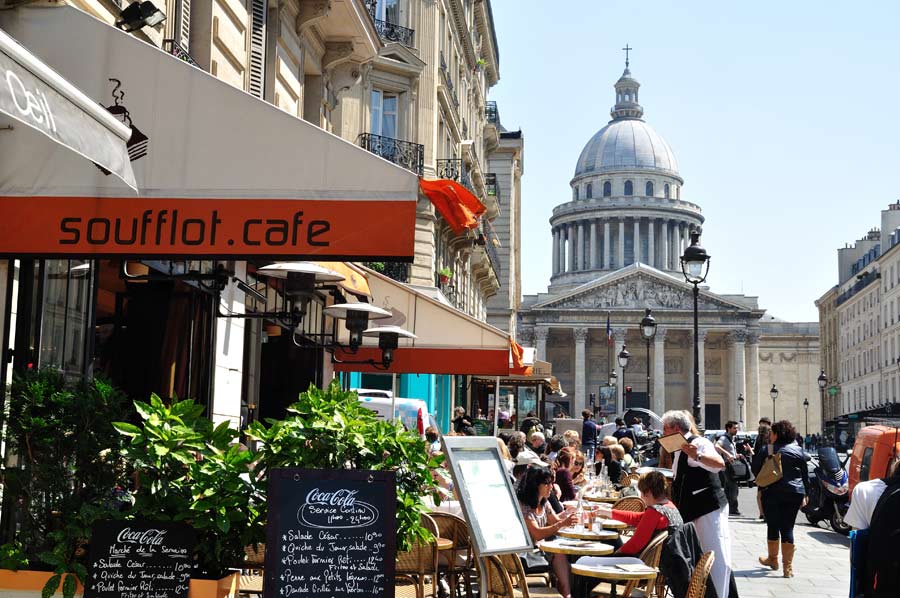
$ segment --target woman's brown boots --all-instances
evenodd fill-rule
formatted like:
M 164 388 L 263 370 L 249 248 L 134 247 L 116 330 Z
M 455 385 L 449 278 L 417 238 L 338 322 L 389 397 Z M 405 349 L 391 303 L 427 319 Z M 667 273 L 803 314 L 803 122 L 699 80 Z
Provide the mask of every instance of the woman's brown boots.
M 777 570 L 779 566 L 778 562 L 779 546 L 779 540 L 767 540 L 768 558 L 759 557 L 760 564 L 768 567 L 773 570 Z M 791 545 L 791 557 L 793 554 L 793 545 Z
M 783 562 L 783 577 L 788 578 L 793 577 L 792 565 L 795 549 L 795 545 L 791 543 L 782 543 L 781 547 Z M 777 561 L 776 563 L 776 569 L 777 567 Z

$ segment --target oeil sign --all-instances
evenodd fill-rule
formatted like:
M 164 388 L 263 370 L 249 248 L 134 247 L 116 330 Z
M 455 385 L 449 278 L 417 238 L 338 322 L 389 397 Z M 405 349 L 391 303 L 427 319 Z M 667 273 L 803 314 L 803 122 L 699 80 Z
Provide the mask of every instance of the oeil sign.
M 5 69 L 3 80 L 5 84 L 3 93 L 8 95 L 12 105 L 16 112 L 18 118 L 42 130 L 55 136 L 58 134 L 57 127 L 50 105 L 44 93 L 38 88 L 28 89 L 17 73 L 10 69 Z
M 303 257 L 354 259 L 373 258 L 400 259 L 413 257 L 416 202 L 409 201 L 304 200 L 298 199 L 142 198 L 0 197 L 0 255 L 111 257 L 115 256 L 180 257 L 205 256 L 240 258 L 244 256 Z

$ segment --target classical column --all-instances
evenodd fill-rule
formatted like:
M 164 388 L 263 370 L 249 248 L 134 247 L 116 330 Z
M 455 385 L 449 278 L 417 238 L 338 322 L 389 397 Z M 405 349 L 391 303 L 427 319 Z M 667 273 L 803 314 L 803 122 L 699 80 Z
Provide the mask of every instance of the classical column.
M 648 218 L 648 265 L 652 267 L 656 267 L 655 256 L 654 229 L 654 218 Z
M 617 267 L 621 268 L 625 266 L 625 221 L 624 217 L 619 217 L 618 236 L 618 246 Z
M 561 225 L 557 227 L 557 240 L 556 238 L 557 245 L 556 249 L 557 259 L 556 269 L 558 274 L 565 273 L 565 232 L 563 226 Z
M 654 375 L 653 382 L 653 391 L 651 409 L 656 413 L 660 415 L 665 412 L 666 408 L 665 397 L 665 356 L 664 352 L 666 329 L 658 326 L 654 340 L 653 361 L 654 359 L 653 368 Z
M 736 421 L 740 420 L 739 405 L 736 398 L 743 394 L 746 402 L 745 371 L 745 344 L 746 334 L 744 330 L 738 330 L 732 332 L 729 337 L 730 344 L 732 351 L 732 392 L 731 396 L 726 398 L 728 405 L 725 411 L 729 414 L 729 418 Z
M 579 410 L 587 407 L 586 392 L 586 342 L 589 332 L 589 328 L 573 328 L 575 343 L 575 395 L 573 409 L 573 416 Z
M 684 223 L 682 227 L 682 234 L 680 255 L 683 254 L 684 250 L 688 247 L 690 243 L 689 238 L 689 227 L 687 223 Z
M 617 356 L 622 350 L 625 342 L 626 328 L 621 328 L 617 327 L 612 329 L 614 341 L 614 352 L 612 356 L 612 369 L 618 374 L 616 394 L 617 392 L 615 411 L 617 413 L 624 413 L 623 404 L 624 406 L 624 386 L 623 379 L 625 379 L 627 370 L 623 372 L 619 366 Z
M 546 326 L 534 326 L 534 337 L 536 344 L 536 359 L 543 361 L 547 361 L 547 354 L 546 350 L 547 344 L 547 340 L 549 333 L 549 328 Z
M 660 233 L 660 265 L 662 270 L 669 270 L 668 261 L 668 222 L 666 219 L 662 219 Z
M 745 429 L 750 430 L 754 429 L 760 416 L 759 375 L 759 343 L 760 335 L 758 329 L 750 329 L 747 333 L 747 346 L 748 352 L 745 401 L 745 412 L 744 416 L 745 422 Z
M 679 223 L 673 221 L 672 228 L 670 234 L 670 254 L 669 258 L 670 262 L 670 270 L 677 270 L 676 263 L 677 265 L 680 254 L 678 250 L 679 240 Z
M 552 275 L 557 275 L 559 267 L 559 232 L 557 228 L 554 228 L 552 234 L 553 238 L 552 257 Z
M 572 223 L 566 224 L 568 241 L 568 252 L 567 256 L 568 262 L 567 272 L 575 272 L 575 255 L 576 255 L 574 238 L 575 236 L 575 225 Z
M 592 270 L 597 268 L 597 256 L 598 252 L 597 235 L 597 219 L 592 219 L 590 223 L 590 233 L 589 266 Z
M 603 245 L 603 252 L 604 268 L 609 271 L 612 268 L 611 253 L 610 224 L 608 218 L 604 220 Z
M 634 262 L 636 263 L 640 261 L 640 218 L 636 217 L 634 218 L 633 235 L 633 252 Z
M 586 226 L 584 221 L 580 221 L 578 225 L 579 236 L 578 253 L 578 270 L 587 270 L 587 262 L 586 258 L 587 254 L 587 243 Z

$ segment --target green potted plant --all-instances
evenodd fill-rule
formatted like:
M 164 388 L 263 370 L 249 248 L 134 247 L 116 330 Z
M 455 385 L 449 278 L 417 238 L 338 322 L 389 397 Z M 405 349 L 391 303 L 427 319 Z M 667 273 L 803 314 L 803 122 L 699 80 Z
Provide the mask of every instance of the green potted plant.
M 37 590 L 48 596 L 61 589 L 65 598 L 70 598 L 81 588 L 86 576 L 86 547 L 94 522 L 117 517 L 128 499 L 121 437 L 109 423 L 127 407 L 127 397 L 100 378 L 85 382 L 68 382 L 61 372 L 51 369 L 43 369 L 16 376 L 10 388 L 7 411 L 1 416 L 6 427 L 7 450 L 16 455 L 16 464 L 3 467 L 4 493 L 15 498 L 18 524 L 15 540 L 0 547 L 0 595 L 13 590 Z
M 239 434 L 227 421 L 214 425 L 204 414 L 204 407 L 191 400 L 173 401 L 167 404 L 154 394 L 148 403 L 134 401 L 140 423 L 117 422 L 113 424 L 119 432 L 131 440 L 122 451 L 133 469 L 135 481 L 134 503 L 126 516 L 191 524 L 198 536 L 190 594 L 191 598 L 232 595 L 237 585 L 237 574 L 232 570 L 243 561 L 245 547 L 262 542 L 264 535 L 264 521 L 261 510 L 265 500 L 255 475 L 251 476 L 255 454 L 236 442 Z
M 448 267 L 443 267 L 438 272 L 441 285 L 445 285 L 448 284 L 453 275 L 452 270 Z

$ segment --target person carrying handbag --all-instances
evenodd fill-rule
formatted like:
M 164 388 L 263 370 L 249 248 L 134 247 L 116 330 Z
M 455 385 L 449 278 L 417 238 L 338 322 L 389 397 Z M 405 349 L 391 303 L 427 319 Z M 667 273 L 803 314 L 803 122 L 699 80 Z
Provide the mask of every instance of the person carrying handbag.
M 806 452 L 795 442 L 796 430 L 788 420 L 781 420 L 772 425 L 769 445 L 757 452 L 753 460 L 753 471 L 757 478 L 757 483 L 762 489 L 762 504 L 767 526 L 767 556 L 758 558 L 761 564 L 774 570 L 778 570 L 779 540 L 783 564 L 783 577 L 793 577 L 792 567 L 795 550 L 793 530 L 796 518 L 800 508 L 805 503 L 809 482 Z

